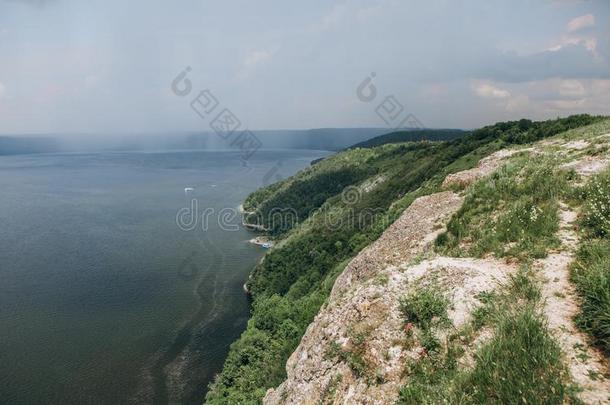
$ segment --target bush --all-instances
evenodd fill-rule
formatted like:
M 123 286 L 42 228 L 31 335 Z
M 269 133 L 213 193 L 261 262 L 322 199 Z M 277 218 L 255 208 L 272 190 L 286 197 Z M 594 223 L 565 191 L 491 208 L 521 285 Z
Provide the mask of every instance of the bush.
M 400 305 L 401 310 L 408 321 L 421 328 L 426 329 L 439 324 L 446 324 L 449 320 L 447 315 L 447 311 L 450 302 L 445 296 L 441 294 L 438 288 L 433 286 L 418 287 L 401 300 Z
M 586 202 L 585 209 L 584 225 L 588 227 L 595 235 L 599 237 L 610 236 L 610 172 L 603 175 L 601 175 L 592 180 L 586 188 L 585 193 Z

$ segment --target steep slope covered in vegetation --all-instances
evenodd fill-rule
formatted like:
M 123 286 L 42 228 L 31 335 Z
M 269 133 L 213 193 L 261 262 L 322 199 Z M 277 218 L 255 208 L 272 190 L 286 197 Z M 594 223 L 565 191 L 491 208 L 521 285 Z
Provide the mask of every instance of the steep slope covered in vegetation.
M 455 129 L 420 129 L 422 130 L 400 131 L 393 132 L 386 134 L 380 135 L 371 139 L 358 143 L 350 147 L 350 149 L 357 148 L 370 148 L 386 144 L 393 143 L 416 142 L 425 140 L 430 141 L 448 141 L 456 139 L 468 134 L 467 131 Z
M 232 346 L 223 370 L 212 385 L 206 398 L 208 403 L 260 403 L 268 388 L 278 386 L 286 377 L 285 362 L 297 346 L 306 329 L 328 298 L 335 280 L 354 256 L 376 239 L 419 197 L 441 191 L 446 175 L 474 167 L 480 159 L 511 144 L 522 144 L 555 135 L 566 130 L 601 121 L 602 117 L 574 116 L 569 118 L 537 123 L 524 120 L 485 127 L 453 141 L 385 144 L 369 149 L 356 148 L 339 153 L 312 166 L 293 177 L 255 192 L 244 203 L 247 222 L 264 226 L 278 242 L 253 272 L 247 284 L 253 299 L 252 316 L 244 333 Z M 454 219 L 456 233 L 441 234 L 438 244 L 440 249 L 452 250 L 459 245 L 461 236 L 470 231 L 456 227 L 460 220 Z M 519 230 L 508 230 L 505 236 L 494 236 L 484 248 L 489 250 L 504 239 L 510 246 Z M 352 363 L 365 374 L 375 371 L 360 368 L 358 356 L 336 354 L 343 362 Z M 554 240 L 550 234 L 538 249 L 553 247 Z M 552 219 L 553 202 L 548 202 L 549 215 L 543 209 L 543 217 Z M 514 202 L 514 212 L 527 205 L 528 201 Z M 537 327 L 532 317 L 522 320 L 525 324 Z M 513 252 L 524 253 L 522 247 L 516 246 Z M 448 185 L 457 190 L 464 185 Z M 563 373 L 558 365 L 557 373 Z

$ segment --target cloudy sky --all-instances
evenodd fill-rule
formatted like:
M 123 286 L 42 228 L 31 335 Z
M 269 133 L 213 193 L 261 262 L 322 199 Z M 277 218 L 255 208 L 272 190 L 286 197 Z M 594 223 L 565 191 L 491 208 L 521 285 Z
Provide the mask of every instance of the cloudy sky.
M 452 0 L 422 1 L 376 0 L 291 2 L 278 0 L 250 1 L 162 0 L 0 0 L 0 133 L 154 132 L 207 129 L 207 123 L 188 106 L 201 89 L 209 89 L 223 107 L 229 108 L 250 129 L 338 127 L 380 127 L 386 125 L 375 112 L 380 102 L 391 95 L 426 126 L 471 128 L 501 120 L 525 117 L 539 119 L 584 112 L 610 115 L 610 1 L 535 0 L 457 1 Z M 188 66 L 192 92 L 182 98 L 172 92 L 171 82 Z M 376 90 L 376 98 L 367 102 L 357 96 L 358 85 L 373 74 L 371 84 Z

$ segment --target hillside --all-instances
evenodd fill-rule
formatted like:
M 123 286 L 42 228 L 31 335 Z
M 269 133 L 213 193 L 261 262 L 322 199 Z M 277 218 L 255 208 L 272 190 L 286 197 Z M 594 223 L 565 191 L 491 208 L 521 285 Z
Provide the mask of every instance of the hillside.
M 448 142 L 387 143 L 376 147 L 351 149 L 332 156 L 290 178 L 253 193 L 244 204 L 246 222 L 264 227 L 277 243 L 254 270 L 247 284 L 253 300 L 252 316 L 244 333 L 232 346 L 223 370 L 208 391 L 207 403 L 260 403 L 265 396 L 265 403 L 360 403 L 480 402 L 486 400 L 515 403 L 544 397 L 549 402 L 596 399 L 606 390 L 602 354 L 588 345 L 591 338 L 601 349 L 608 348 L 607 240 L 609 175 L 603 171 L 610 158 L 608 151 L 610 120 L 599 117 L 577 116 L 543 122 L 519 121 L 494 124 Z M 591 337 L 566 326 L 578 312 L 577 326 Z M 575 220 L 582 224 L 576 233 Z
M 457 129 L 421 129 L 423 130 L 402 131 L 398 131 L 385 134 L 369 139 L 351 146 L 350 148 L 370 148 L 390 143 L 412 142 L 416 142 L 424 140 L 433 141 L 447 141 L 456 139 L 465 135 L 469 132 Z

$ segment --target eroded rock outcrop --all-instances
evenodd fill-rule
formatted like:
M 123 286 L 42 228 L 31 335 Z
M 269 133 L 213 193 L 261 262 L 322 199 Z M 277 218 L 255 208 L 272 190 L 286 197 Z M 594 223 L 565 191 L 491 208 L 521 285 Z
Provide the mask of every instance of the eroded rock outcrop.
M 470 169 L 447 175 L 442 185 L 445 188 L 451 187 L 452 185 L 456 185 L 460 187 L 465 187 L 486 176 L 488 176 L 504 164 L 506 159 L 520 152 L 531 151 L 531 147 L 526 149 L 503 149 L 492 154 L 480 160 L 477 167 Z
M 323 307 L 308 328 L 299 345 L 286 363 L 287 378 L 279 387 L 269 390 L 264 399 L 264 404 L 390 404 L 396 402 L 401 387 L 406 383 L 405 364 L 426 355 L 422 347 L 404 345 L 409 333 L 400 305 L 401 299 L 418 284 L 435 283 L 446 294 L 450 304 L 448 315 L 453 331 L 471 322 L 473 310 L 481 304 L 476 297 L 481 293 L 495 290 L 517 271 L 518 264 L 492 259 L 435 257 L 431 252 L 431 244 L 444 229 L 447 221 L 462 205 L 463 197 L 450 190 L 418 198 L 404 212 L 379 238 L 351 261 L 336 281 L 327 304 Z M 587 337 L 574 326 L 573 318 L 578 311 L 578 300 L 569 279 L 569 266 L 578 242 L 578 235 L 574 232 L 575 213 L 562 203 L 559 237 L 564 245 L 545 259 L 536 260 L 534 267 L 541 280 L 544 313 L 550 329 L 562 350 L 572 378 L 583 390 L 579 397 L 587 403 L 603 403 L 610 393 L 609 380 L 593 380 L 589 373 L 604 374 L 603 358 L 588 344 Z M 492 173 L 505 163 L 507 158 L 523 150 L 545 155 L 554 151 L 543 149 L 551 146 L 563 148 L 566 160 L 572 158 L 572 162 L 563 164 L 562 168 L 572 168 L 584 178 L 608 167 L 608 157 L 587 155 L 588 142 L 551 143 L 544 141 L 532 148 L 499 151 L 482 160 L 476 168 L 449 175 L 443 183 L 444 188 L 453 185 L 466 186 Z M 493 335 L 491 330 L 483 328 L 470 344 L 459 361 L 462 368 L 472 367 L 472 354 Z
M 451 330 L 458 329 L 470 321 L 472 310 L 481 304 L 476 298 L 479 293 L 492 290 L 505 281 L 515 268 L 500 261 L 483 259 L 469 259 L 440 257 L 413 265 L 391 266 L 380 271 L 375 278 L 355 284 L 350 290 L 329 303 L 320 313 L 308 329 L 299 346 L 287 363 L 288 379 L 276 389 L 269 391 L 264 400 L 264 404 L 389 404 L 397 401 L 399 390 L 405 384 L 404 366 L 408 361 L 420 358 L 425 353 L 420 346 L 405 347 L 408 332 L 405 328 L 405 321 L 400 309 L 400 299 L 416 285 L 434 283 L 447 293 L 452 306 L 448 314 L 452 325 Z M 485 335 L 476 341 L 476 348 L 485 341 Z M 465 353 L 464 366 L 468 363 Z
M 264 404 L 315 404 L 319 403 L 358 404 L 392 403 L 397 399 L 399 390 L 404 383 L 404 365 L 409 358 L 414 359 L 421 355 L 421 347 L 407 348 L 403 345 L 406 339 L 405 321 L 400 309 L 400 300 L 414 284 L 434 279 L 448 292 L 452 305 L 449 315 L 454 327 L 458 328 L 468 321 L 470 312 L 478 303 L 474 297 L 480 292 L 492 289 L 514 269 L 496 260 L 441 258 L 413 263 L 430 248 L 430 244 L 444 227 L 444 223 L 461 205 L 462 198 L 450 191 L 418 198 L 379 239 L 353 259 L 335 283 L 328 305 L 321 310 L 307 330 L 300 344 L 287 362 L 287 380 L 277 388 L 269 390 L 264 400 Z
M 355 258 L 348 265 L 342 274 L 338 277 L 332 290 L 331 297 L 336 297 L 357 282 L 361 282 L 375 275 L 382 269 L 401 264 L 424 252 L 426 247 L 444 228 L 446 222 L 453 213 L 461 206 L 463 198 L 451 191 L 447 191 L 418 198 L 404 212 L 381 236 L 380 238 L 365 249 Z

